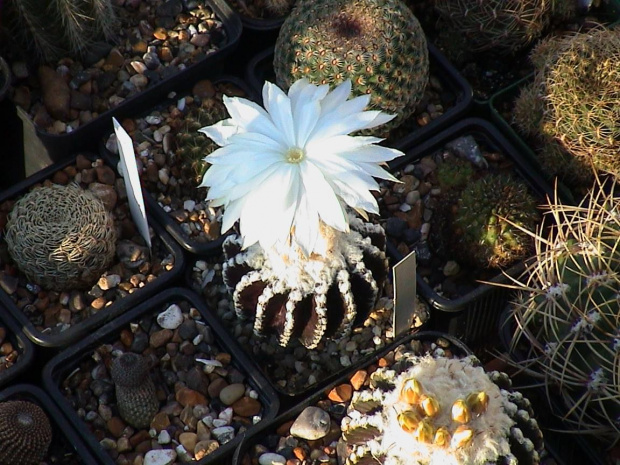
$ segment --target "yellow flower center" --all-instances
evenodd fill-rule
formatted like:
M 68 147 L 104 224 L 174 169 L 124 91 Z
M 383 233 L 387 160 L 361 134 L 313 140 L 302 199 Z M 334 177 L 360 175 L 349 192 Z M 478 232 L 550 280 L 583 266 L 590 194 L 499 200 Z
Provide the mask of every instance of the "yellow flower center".
M 285 154 L 285 158 L 287 162 L 292 163 L 300 163 L 305 157 L 305 153 L 304 149 L 297 147 L 290 147 Z

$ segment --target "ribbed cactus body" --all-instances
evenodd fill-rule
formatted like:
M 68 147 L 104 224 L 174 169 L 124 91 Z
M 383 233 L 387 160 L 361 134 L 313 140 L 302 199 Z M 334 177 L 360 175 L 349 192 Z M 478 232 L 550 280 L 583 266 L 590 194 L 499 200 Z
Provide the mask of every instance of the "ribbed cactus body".
M 17 400 L 0 402 L 0 463 L 15 465 L 36 465 L 44 461 L 52 439 L 52 429 L 46 413 L 37 404 L 27 401 Z
M 280 31 L 275 47 L 274 66 L 278 85 L 287 90 L 295 80 L 306 78 L 315 84 L 328 84 L 334 86 L 348 79 L 352 81 L 352 91 L 354 95 L 371 94 L 370 107 L 399 116 L 386 125 L 381 126 L 382 132 L 395 127 L 412 114 L 421 99 L 429 77 L 429 65 L 426 39 L 419 22 L 408 8 L 399 0 L 313 0 L 298 2 L 285 21 Z

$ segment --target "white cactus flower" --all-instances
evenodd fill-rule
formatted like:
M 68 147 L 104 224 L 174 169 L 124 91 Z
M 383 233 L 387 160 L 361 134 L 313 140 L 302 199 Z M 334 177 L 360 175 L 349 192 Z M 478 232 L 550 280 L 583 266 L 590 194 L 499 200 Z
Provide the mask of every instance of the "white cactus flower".
M 305 256 L 322 252 L 317 244 L 322 229 L 326 226 L 347 233 L 349 228 L 346 205 L 361 213 L 378 213 L 377 202 L 370 191 L 380 189 L 374 177 L 398 181 L 379 165 L 402 155 L 400 151 L 377 145 L 383 139 L 367 136 L 353 136 L 349 133 L 385 124 L 396 116 L 376 111 L 364 111 L 370 99 L 369 94 L 349 99 L 352 84 L 347 80 L 331 91 L 328 84 L 317 86 L 303 79 L 294 83 L 286 94 L 274 84 L 266 82 L 263 88 L 264 108 L 246 99 L 224 96 L 224 103 L 231 117 L 199 130 L 221 146 L 204 160 L 211 164 L 200 185 L 209 188 L 207 199 L 214 206 L 224 206 L 222 230 L 227 231 L 239 220 L 244 249 L 257 243 L 265 250 L 278 244 L 297 245 Z

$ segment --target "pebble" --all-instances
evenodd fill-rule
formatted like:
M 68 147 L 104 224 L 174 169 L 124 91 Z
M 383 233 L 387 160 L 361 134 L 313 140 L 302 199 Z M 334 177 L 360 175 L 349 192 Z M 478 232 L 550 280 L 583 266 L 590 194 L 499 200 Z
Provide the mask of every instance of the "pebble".
M 228 442 L 233 439 L 235 435 L 235 429 L 231 426 L 221 426 L 223 427 L 214 428 L 211 432 L 213 436 L 217 439 L 220 444 L 224 444 Z
M 220 391 L 219 396 L 220 400 L 226 405 L 231 405 L 241 398 L 245 392 L 245 385 L 240 383 L 235 383 L 229 385 L 225 387 Z
M 157 449 L 148 451 L 145 455 L 143 465 L 169 465 L 173 464 L 177 457 L 176 451 L 169 449 Z
M 172 303 L 165 311 L 161 313 L 157 316 L 157 322 L 162 328 L 166 329 L 173 330 L 179 327 L 183 322 L 183 315 L 182 311 L 178 305 Z
M 120 275 L 116 274 L 112 274 L 108 275 L 105 275 L 100 278 L 98 282 L 98 286 L 103 290 L 107 290 L 112 289 L 118 286 L 122 279 Z
M 305 408 L 290 427 L 290 434 L 296 437 L 309 440 L 316 440 L 325 437 L 329 431 L 331 423 L 329 414 L 320 408 L 311 406 Z
M 275 453 L 264 453 L 259 456 L 258 461 L 259 465 L 287 465 L 287 459 L 283 456 L 279 454 Z

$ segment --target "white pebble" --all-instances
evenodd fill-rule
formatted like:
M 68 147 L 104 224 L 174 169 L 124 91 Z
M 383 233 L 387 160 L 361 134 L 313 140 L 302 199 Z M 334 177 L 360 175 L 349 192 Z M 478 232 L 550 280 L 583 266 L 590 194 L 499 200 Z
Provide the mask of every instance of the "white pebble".
M 218 427 L 220 427 L 228 425 L 228 421 L 224 420 L 218 418 L 213 420 L 213 426 L 217 428 Z
M 258 460 L 259 465 L 286 465 L 286 458 L 280 454 L 268 452 L 261 455 Z
M 170 435 L 167 430 L 166 431 L 165 429 L 160 432 L 157 440 L 159 444 L 166 444 L 170 443 L 171 439 Z
M 234 412 L 232 407 L 228 407 L 223 410 L 222 410 L 218 416 L 218 419 L 226 421 L 229 425 L 232 420 Z M 214 419 L 213 424 L 215 424 L 215 420 Z
M 158 175 L 159 179 L 162 183 L 162 184 L 167 185 L 170 179 L 167 169 L 166 169 L 163 168 L 158 171 Z
M 408 203 L 404 203 L 400 205 L 399 210 L 402 212 L 407 212 L 411 210 L 412 209 L 411 205 L 407 204 Z
M 164 329 L 169 329 L 173 330 L 177 328 L 182 324 L 183 320 L 183 313 L 180 307 L 176 304 L 171 304 L 165 311 L 160 313 L 157 317 L 157 323 Z
M 196 202 L 190 199 L 184 201 L 183 208 L 188 211 L 190 211 L 190 212 L 194 210 L 196 203 Z
M 178 100 L 177 105 L 177 109 L 181 111 L 182 111 L 185 109 L 186 103 L 186 99 L 184 98 L 182 98 Z
M 155 449 L 147 452 L 144 457 L 143 465 L 171 465 L 175 461 L 177 457 L 177 453 L 173 450 L 169 449 Z
M 340 362 L 343 367 L 347 367 L 351 365 L 351 361 L 349 356 L 347 355 L 345 355 L 340 357 Z
M 145 121 L 150 125 L 159 125 L 162 121 L 162 117 L 158 115 L 148 115 L 147 117 L 146 115 Z

